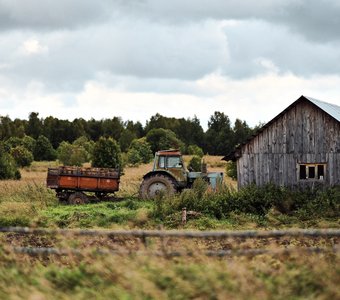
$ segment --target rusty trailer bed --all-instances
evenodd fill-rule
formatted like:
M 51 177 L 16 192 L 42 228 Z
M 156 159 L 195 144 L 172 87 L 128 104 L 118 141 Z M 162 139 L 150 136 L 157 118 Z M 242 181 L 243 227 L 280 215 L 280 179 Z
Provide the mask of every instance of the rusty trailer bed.
M 47 187 L 57 190 L 65 190 L 90 192 L 103 193 L 111 193 L 115 192 L 119 190 L 120 174 L 119 170 L 115 169 L 103 168 L 91 168 L 69 167 L 59 167 L 57 168 L 48 168 L 47 181 Z

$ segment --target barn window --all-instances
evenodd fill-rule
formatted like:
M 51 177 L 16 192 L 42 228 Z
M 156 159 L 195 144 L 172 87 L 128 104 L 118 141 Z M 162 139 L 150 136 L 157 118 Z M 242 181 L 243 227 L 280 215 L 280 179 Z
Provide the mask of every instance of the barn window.
M 299 179 L 302 180 L 323 180 L 325 175 L 325 172 L 326 164 L 299 164 Z

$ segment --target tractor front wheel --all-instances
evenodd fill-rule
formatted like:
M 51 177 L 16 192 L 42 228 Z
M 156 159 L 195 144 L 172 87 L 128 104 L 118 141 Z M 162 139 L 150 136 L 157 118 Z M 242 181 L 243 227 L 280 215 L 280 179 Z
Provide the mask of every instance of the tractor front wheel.
M 139 193 L 141 198 L 146 199 L 150 199 L 154 198 L 158 195 L 164 194 L 165 195 L 173 195 L 176 191 L 176 186 L 174 180 L 167 176 L 159 174 L 149 177 L 145 178 L 142 183 L 140 189 Z

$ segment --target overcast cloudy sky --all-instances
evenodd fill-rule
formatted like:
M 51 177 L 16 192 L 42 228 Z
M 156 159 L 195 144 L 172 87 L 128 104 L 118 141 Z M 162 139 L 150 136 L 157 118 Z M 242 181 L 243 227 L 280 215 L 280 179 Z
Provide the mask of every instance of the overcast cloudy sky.
M 52 116 L 72 120 L 77 117 L 98 119 L 119 116 L 144 123 L 157 112 L 167 116 L 182 117 L 192 117 L 196 114 L 201 119 L 203 128 L 214 111 L 222 111 L 233 120 L 237 117 L 247 121 L 251 125 L 268 121 L 303 94 L 309 96 L 340 105 L 340 0 L 334 0 L 170 0 L 0 0 L 0 115 L 8 115 L 12 118 L 27 118 L 31 111 L 39 112 L 41 117 Z

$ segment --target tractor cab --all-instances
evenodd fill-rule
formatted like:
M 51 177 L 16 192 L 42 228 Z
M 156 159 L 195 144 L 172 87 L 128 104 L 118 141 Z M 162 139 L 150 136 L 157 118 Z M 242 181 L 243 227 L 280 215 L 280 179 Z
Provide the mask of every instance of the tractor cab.
M 173 176 L 180 186 L 182 185 L 186 185 L 188 175 L 188 171 L 185 166 L 182 156 L 179 150 L 163 150 L 156 152 L 154 161 L 153 172 L 158 171 L 164 171 L 168 173 Z

